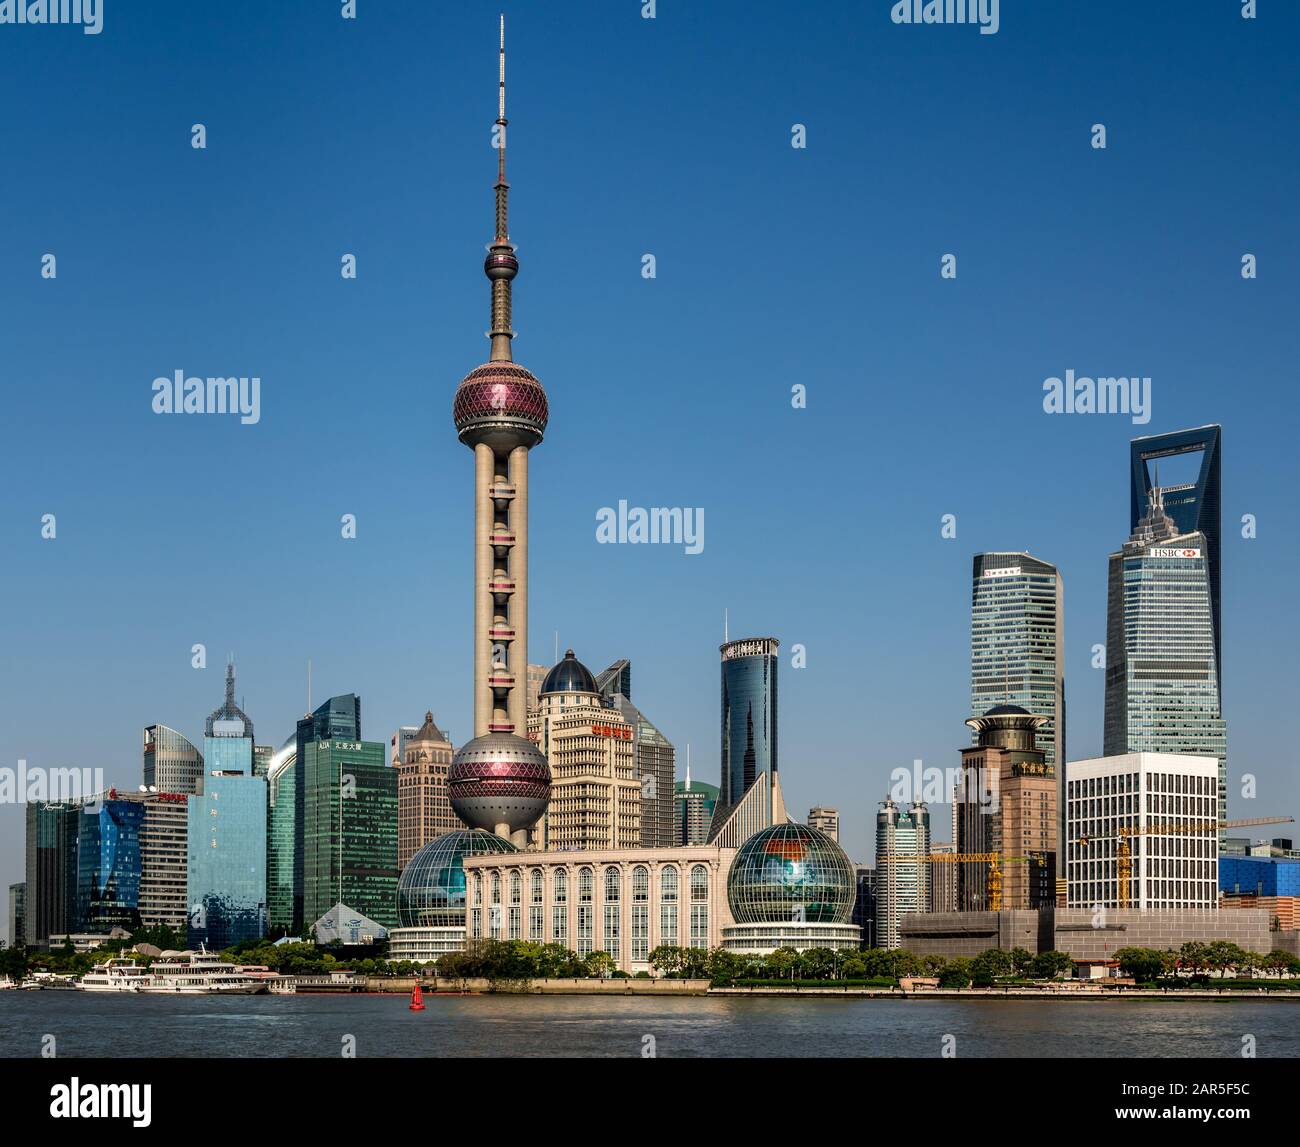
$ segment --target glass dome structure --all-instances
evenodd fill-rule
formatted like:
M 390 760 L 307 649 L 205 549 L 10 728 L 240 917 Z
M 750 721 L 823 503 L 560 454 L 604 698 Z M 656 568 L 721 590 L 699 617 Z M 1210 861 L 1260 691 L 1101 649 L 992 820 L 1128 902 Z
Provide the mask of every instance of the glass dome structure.
M 464 927 L 466 907 L 466 879 L 462 862 L 465 857 L 519 851 L 510 842 L 483 829 L 462 829 L 446 833 L 425 844 L 410 860 L 400 876 L 397 891 L 399 927 Z
M 745 841 L 735 855 L 728 877 L 727 897 L 736 924 L 791 922 L 845 924 L 850 922 L 856 895 L 855 871 L 847 855 L 830 836 L 805 824 L 787 823 L 765 828 Z

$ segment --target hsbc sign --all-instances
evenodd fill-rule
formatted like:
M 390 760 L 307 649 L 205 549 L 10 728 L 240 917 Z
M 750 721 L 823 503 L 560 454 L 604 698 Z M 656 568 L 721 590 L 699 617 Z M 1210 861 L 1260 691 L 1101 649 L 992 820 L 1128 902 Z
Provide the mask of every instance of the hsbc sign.
M 1149 551 L 1150 557 L 1163 558 L 1196 559 L 1202 557 L 1202 550 L 1198 548 L 1181 548 L 1157 547 Z

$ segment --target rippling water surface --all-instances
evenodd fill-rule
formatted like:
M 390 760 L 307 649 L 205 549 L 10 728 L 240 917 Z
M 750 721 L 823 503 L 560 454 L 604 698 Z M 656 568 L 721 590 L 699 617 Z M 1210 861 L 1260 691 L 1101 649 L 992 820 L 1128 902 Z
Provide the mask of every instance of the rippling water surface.
M 1243 1036 L 1254 1036 L 1260 1057 L 1300 1057 L 1300 1003 L 1120 1001 L 916 1001 L 696 998 L 671 999 L 510 996 L 426 997 L 427 1010 L 412 1014 L 405 996 L 122 997 L 83 992 L 0 992 L 0 1056 L 38 1056 L 43 1036 L 53 1034 L 59 1057 L 315 1057 L 340 1055 L 345 1037 L 354 1037 L 358 1057 L 494 1056 L 640 1056 L 648 1035 L 659 1057 L 743 1056 L 926 1057 L 939 1055 L 945 1036 L 953 1036 L 958 1057 L 1038 1056 L 1047 1057 L 1224 1057 L 1240 1055 Z

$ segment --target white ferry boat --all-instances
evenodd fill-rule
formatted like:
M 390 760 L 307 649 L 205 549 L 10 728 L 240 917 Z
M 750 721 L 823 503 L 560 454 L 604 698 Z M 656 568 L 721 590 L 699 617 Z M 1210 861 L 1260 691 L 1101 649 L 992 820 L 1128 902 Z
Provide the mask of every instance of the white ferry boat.
M 17 984 L 7 975 L 0 977 L 0 990 L 12 990 L 17 989 Z
M 153 979 L 148 970 L 126 958 L 112 958 L 102 964 L 95 965 L 92 971 L 82 976 L 78 984 L 80 990 L 94 992 L 139 992 Z
M 166 952 L 151 965 L 148 983 L 139 990 L 146 993 L 189 994 L 249 994 L 265 992 L 267 988 L 266 980 L 242 972 L 240 967 L 224 960 L 217 954 L 202 949 L 198 952 Z

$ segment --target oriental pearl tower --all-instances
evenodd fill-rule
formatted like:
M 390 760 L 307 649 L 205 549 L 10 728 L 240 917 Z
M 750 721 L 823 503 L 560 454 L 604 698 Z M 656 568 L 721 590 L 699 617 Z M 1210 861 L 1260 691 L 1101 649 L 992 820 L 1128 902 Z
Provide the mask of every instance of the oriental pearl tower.
M 548 804 L 552 777 L 545 755 L 522 735 L 526 730 L 528 547 L 528 462 L 530 449 L 542 441 L 549 411 L 545 390 L 531 372 L 512 360 L 511 291 L 519 266 L 508 230 L 508 184 L 506 180 L 505 48 L 502 16 L 499 67 L 499 112 L 493 137 L 498 150 L 495 238 L 488 248 L 484 270 L 491 284 L 490 361 L 472 370 L 459 385 L 454 397 L 453 416 L 459 439 L 474 451 L 474 737 L 455 754 L 448 776 L 449 796 L 456 814 L 471 827 L 489 830 L 522 848 L 537 843 L 533 832 Z

